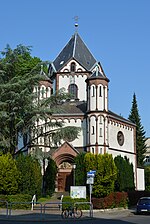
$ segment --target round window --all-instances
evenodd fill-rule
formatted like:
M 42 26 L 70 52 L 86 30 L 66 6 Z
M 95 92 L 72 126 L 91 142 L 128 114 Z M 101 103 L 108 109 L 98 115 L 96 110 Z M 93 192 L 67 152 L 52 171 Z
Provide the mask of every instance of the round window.
M 124 143 L 124 136 L 122 132 L 120 130 L 117 135 L 117 140 L 119 145 L 122 146 Z

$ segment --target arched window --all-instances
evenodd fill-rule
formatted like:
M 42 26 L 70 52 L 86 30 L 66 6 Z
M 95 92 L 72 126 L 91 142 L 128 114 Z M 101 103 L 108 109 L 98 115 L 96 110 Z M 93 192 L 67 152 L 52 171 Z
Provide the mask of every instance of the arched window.
M 100 128 L 100 137 L 102 137 L 102 128 Z
M 102 97 L 102 86 L 99 86 L 99 96 Z
M 92 127 L 92 135 L 96 134 L 95 133 L 95 129 L 93 125 Z
M 70 68 L 71 72 L 75 72 L 75 68 L 76 66 L 74 61 L 73 63 L 72 61 L 71 66 Z
M 92 97 L 96 96 L 95 95 L 95 88 L 96 87 L 92 86 Z
M 70 94 L 72 95 L 70 96 L 74 99 L 77 99 L 78 98 L 77 89 L 77 85 L 75 84 L 70 84 L 68 89 L 69 93 Z

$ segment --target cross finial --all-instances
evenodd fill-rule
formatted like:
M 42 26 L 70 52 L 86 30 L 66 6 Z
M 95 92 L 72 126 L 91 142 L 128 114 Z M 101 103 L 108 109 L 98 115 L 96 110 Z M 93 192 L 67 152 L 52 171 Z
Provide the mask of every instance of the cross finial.
M 75 24 L 75 29 L 76 33 L 78 29 L 78 23 L 79 17 L 78 16 L 74 16 Z

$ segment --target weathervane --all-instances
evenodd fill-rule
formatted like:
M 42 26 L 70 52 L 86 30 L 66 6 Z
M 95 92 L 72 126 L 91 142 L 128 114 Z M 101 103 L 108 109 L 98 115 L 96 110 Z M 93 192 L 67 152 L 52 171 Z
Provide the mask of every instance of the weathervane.
M 75 24 L 75 30 L 77 33 L 78 29 L 78 23 L 79 17 L 78 16 L 74 16 Z

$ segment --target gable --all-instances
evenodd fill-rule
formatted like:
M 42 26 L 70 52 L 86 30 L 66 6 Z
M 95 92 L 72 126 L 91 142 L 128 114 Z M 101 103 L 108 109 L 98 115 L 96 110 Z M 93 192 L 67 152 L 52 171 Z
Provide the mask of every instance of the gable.
M 55 60 L 54 60 L 53 64 L 54 66 L 56 71 L 59 72 L 66 63 L 72 59 L 74 59 L 80 63 L 87 71 L 90 71 L 93 66 L 96 62 L 95 58 L 93 56 L 83 41 L 80 37 L 78 33 L 75 33 L 72 37 L 67 44 L 59 54 Z
M 74 159 L 79 153 L 74 147 L 67 142 L 66 142 L 62 144 L 58 149 L 54 151 L 52 155 L 52 159 L 56 162 L 57 166 L 60 164 L 64 161 L 69 161 L 73 163 L 74 161 Z

